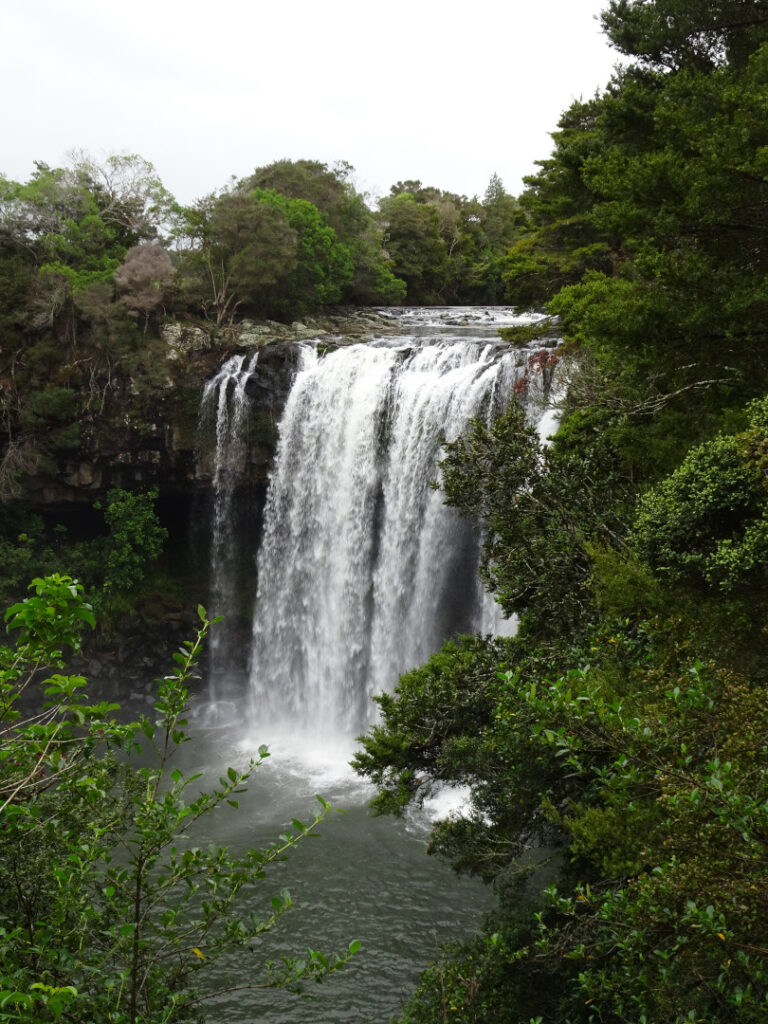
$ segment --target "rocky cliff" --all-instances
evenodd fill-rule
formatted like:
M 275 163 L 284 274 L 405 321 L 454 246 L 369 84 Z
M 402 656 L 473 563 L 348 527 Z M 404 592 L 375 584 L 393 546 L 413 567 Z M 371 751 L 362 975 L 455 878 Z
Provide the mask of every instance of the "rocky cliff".
M 392 329 L 390 324 L 372 312 L 361 312 L 286 325 L 273 322 L 257 323 L 246 321 L 216 337 L 200 327 L 172 321 L 162 326 L 159 338 L 149 339 L 133 373 L 111 375 L 99 384 L 99 393 L 82 406 L 77 445 L 59 446 L 53 452 L 42 442 L 43 457 L 35 457 L 17 474 L 16 497 L 41 510 L 81 507 L 103 497 L 111 486 L 130 488 L 156 486 L 164 496 L 196 495 L 209 489 L 211 474 L 210 451 L 197 426 L 203 385 L 236 350 L 261 349 L 257 370 L 247 388 L 252 405 L 252 432 L 248 461 L 250 482 L 264 484 L 271 464 L 277 434 L 276 427 L 296 369 L 296 341 L 314 339 L 331 346 Z

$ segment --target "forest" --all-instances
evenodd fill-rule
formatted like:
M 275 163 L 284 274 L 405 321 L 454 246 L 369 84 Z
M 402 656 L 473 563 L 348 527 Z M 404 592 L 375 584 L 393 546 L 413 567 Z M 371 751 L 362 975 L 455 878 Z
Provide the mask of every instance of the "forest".
M 30 506 L 27 481 L 41 471 L 53 476 L 83 444 L 106 445 L 133 389 L 150 405 L 163 390 L 156 359 L 162 325 L 170 320 L 201 328 L 223 356 L 243 319 L 293 320 L 347 307 L 500 303 L 541 312 L 564 339 L 555 356 L 565 392 L 553 443 L 544 445 L 516 403 L 490 425 L 480 419 L 446 449 L 437 481 L 446 502 L 484 528 L 482 580 L 506 613 L 520 616 L 515 638 L 457 636 L 378 700 L 380 719 L 360 740 L 354 768 L 376 786 L 375 813 L 401 815 L 446 782 L 471 787 L 472 813 L 436 824 L 429 850 L 491 886 L 496 904 L 476 936 L 443 949 L 396 1020 L 401 1024 L 758 1024 L 768 1013 L 768 364 L 768 3 L 761 0 L 608 0 L 600 22 L 623 61 L 602 93 L 566 109 L 552 135 L 553 150 L 514 198 L 494 174 L 482 199 L 452 195 L 409 180 L 396 183 L 374 213 L 350 183 L 350 166 L 281 160 L 185 209 L 176 203 L 141 157 L 115 157 L 100 166 L 81 153 L 64 169 L 41 165 L 27 184 L 0 179 L 1 564 L 12 644 L 0 651 L 0 951 L 0 1019 L 129 1022 L 204 1020 L 195 980 L 210 949 L 253 938 L 272 923 L 228 917 L 234 893 L 261 875 L 280 846 L 232 862 L 222 850 L 176 854 L 173 843 L 188 819 L 235 797 L 248 775 L 233 771 L 214 792 L 183 803 L 188 778 L 169 774 L 168 749 L 186 739 L 187 682 L 210 624 L 202 607 L 197 635 L 179 654 L 159 698 L 158 719 L 118 725 L 110 705 L 91 704 L 61 658 L 95 617 L 122 614 L 152 578 L 165 537 L 151 492 L 113 487 L 99 502 L 96 538 L 71 537 Z M 272 966 L 266 983 L 293 986 L 344 967 L 353 949 Z M 42 666 L 50 666 L 47 712 L 28 713 L 24 697 Z M 157 766 L 125 771 L 141 734 L 156 748 Z M 146 934 L 142 907 L 165 900 L 161 929 Z M 282 845 L 289 846 L 315 827 L 298 821 Z M 511 346 L 528 341 L 530 328 L 502 331 Z M 116 835 L 125 853 L 109 862 Z

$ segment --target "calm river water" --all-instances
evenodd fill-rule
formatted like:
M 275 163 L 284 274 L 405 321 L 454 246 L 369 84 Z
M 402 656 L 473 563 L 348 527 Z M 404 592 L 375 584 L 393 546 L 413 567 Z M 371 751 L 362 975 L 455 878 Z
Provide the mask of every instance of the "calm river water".
M 242 897 L 249 909 L 268 916 L 271 898 L 288 887 L 295 906 L 249 951 L 235 954 L 211 981 L 215 988 L 260 982 L 265 961 L 303 954 L 308 947 L 327 953 L 345 950 L 353 939 L 363 944 L 350 966 L 319 985 L 310 982 L 303 997 L 280 990 L 230 993 L 212 1002 L 208 1018 L 214 1024 L 320 1024 L 383 1024 L 393 1017 L 418 982 L 420 972 L 435 955 L 441 943 L 468 935 L 479 923 L 490 898 L 480 882 L 456 876 L 444 862 L 425 853 L 430 817 L 442 812 L 455 795 L 404 821 L 371 816 L 367 806 L 373 791 L 344 764 L 352 750 L 303 750 L 300 758 L 277 745 L 255 775 L 237 810 L 224 808 L 193 837 L 195 844 L 210 840 L 235 850 L 268 845 L 290 826 L 292 817 L 310 821 L 318 805 L 314 795 L 318 793 L 344 813 L 332 813 L 319 828 L 319 838 L 305 838 L 284 862 L 272 866 L 266 878 Z M 243 765 L 266 737 L 247 734 L 230 724 L 213 728 L 197 724 L 193 719 L 189 726 L 194 739 L 183 751 L 187 759 L 214 784 L 228 764 Z M 199 718 L 204 720 L 207 710 L 201 706 Z

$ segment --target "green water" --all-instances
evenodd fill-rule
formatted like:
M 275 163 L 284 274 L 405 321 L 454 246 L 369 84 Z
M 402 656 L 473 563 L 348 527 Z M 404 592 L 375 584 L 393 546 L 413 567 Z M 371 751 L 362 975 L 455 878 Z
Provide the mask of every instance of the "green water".
M 291 817 L 310 821 L 317 807 L 316 792 L 345 813 L 332 813 L 319 829 L 319 838 L 305 838 L 284 862 L 272 866 L 267 877 L 243 895 L 250 908 L 268 916 L 271 897 L 288 887 L 295 905 L 255 946 L 254 952 L 238 951 L 208 980 L 213 989 L 261 982 L 265 960 L 301 954 L 309 947 L 328 953 L 345 950 L 353 939 L 363 946 L 349 967 L 320 984 L 310 983 L 303 998 L 284 991 L 232 992 L 216 998 L 210 1005 L 211 1024 L 296 1024 L 388 1023 L 418 982 L 421 970 L 437 953 L 440 943 L 467 935 L 478 924 L 489 901 L 488 891 L 478 882 L 457 877 L 444 862 L 425 854 L 430 815 L 437 813 L 437 807 L 404 821 L 372 817 L 366 807 L 372 792 L 345 765 L 349 749 L 308 750 L 298 739 L 292 751 L 289 741 L 274 743 L 270 758 L 258 770 L 238 809 L 221 809 L 194 841 L 211 840 L 232 848 L 265 847 L 290 826 Z M 245 763 L 265 737 L 250 736 L 235 724 L 212 728 L 194 726 L 195 742 L 186 749 L 186 759 L 214 783 L 226 765 Z

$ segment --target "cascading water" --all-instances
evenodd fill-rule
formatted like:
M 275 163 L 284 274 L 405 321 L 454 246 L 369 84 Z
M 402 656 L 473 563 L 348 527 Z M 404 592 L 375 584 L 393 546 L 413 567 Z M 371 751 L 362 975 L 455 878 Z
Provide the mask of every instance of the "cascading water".
M 211 538 L 211 588 L 209 612 L 215 617 L 236 605 L 237 567 L 240 556 L 237 542 L 234 509 L 234 496 L 243 472 L 247 455 L 247 427 L 249 408 L 245 388 L 258 360 L 258 352 L 233 355 L 203 388 L 198 431 L 201 438 L 213 432 L 212 468 L 213 508 Z M 214 688 L 226 670 L 227 632 L 221 629 L 212 631 L 210 643 L 211 681 Z
M 277 455 L 265 511 L 264 532 L 258 558 L 258 589 L 254 619 L 251 673 L 255 715 L 261 729 L 326 739 L 355 736 L 373 717 L 372 695 L 392 687 L 400 673 L 425 661 L 447 636 L 460 631 L 501 631 L 498 610 L 476 581 L 480 542 L 477 532 L 448 507 L 430 484 L 436 477 L 442 438 L 453 439 L 478 415 L 489 417 L 500 413 L 524 376 L 532 377 L 527 360 L 497 340 L 410 336 L 341 348 L 323 357 L 309 344 L 282 417 Z M 531 402 L 531 418 L 542 411 Z

